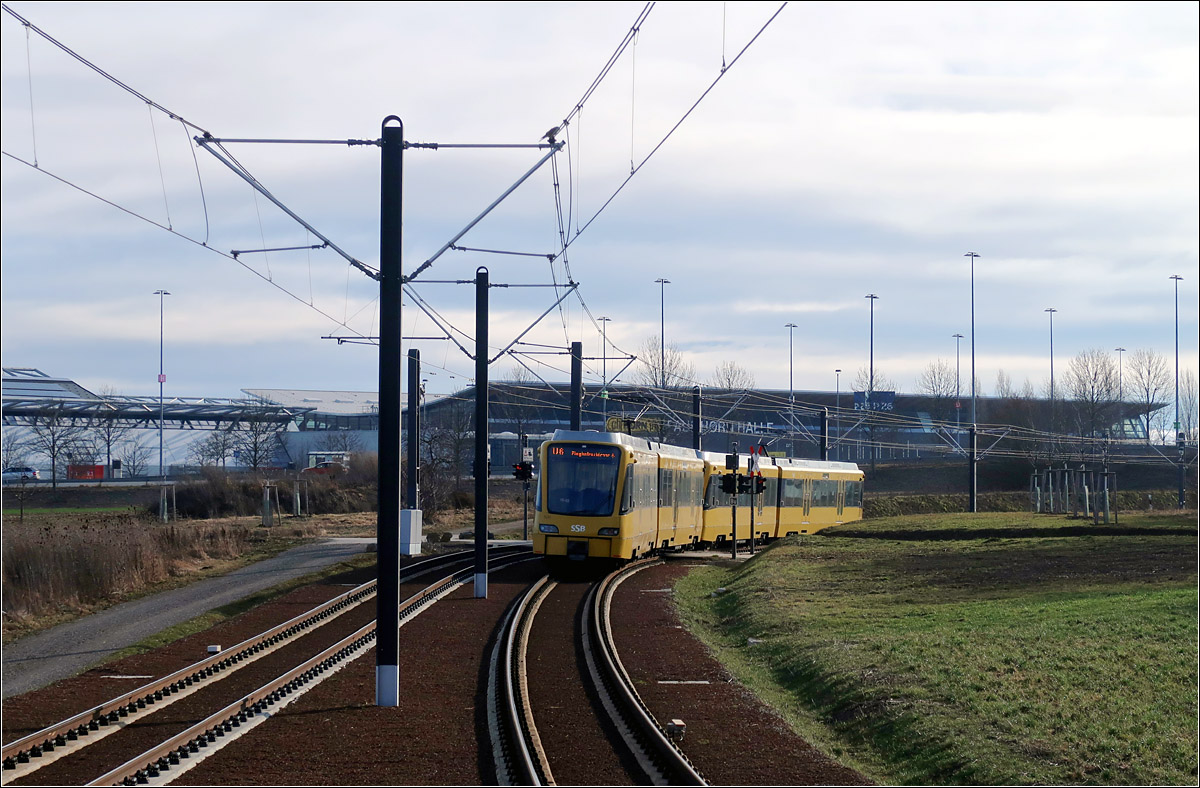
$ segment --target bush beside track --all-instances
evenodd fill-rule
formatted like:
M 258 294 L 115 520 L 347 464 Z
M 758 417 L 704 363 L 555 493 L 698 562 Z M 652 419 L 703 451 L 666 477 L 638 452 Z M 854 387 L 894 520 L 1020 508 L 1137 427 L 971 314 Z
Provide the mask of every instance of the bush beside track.
M 884 783 L 981 784 L 1195 784 L 1197 776 L 1197 529 L 1195 511 L 1181 514 L 1127 515 L 1118 530 L 1064 517 L 1013 513 L 903 517 L 870 520 L 782 541 L 741 565 L 696 569 L 675 588 L 684 618 L 737 677 L 773 704 L 811 742 Z

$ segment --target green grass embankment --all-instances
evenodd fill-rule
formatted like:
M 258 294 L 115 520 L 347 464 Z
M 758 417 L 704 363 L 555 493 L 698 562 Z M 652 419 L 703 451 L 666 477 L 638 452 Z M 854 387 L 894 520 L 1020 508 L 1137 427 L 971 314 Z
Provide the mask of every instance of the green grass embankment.
M 775 705 L 802 735 L 881 782 L 953 784 L 1196 784 L 1197 772 L 1197 531 L 1195 515 L 1123 515 L 1120 530 L 1061 517 L 1003 513 L 901 517 L 865 521 L 782 542 L 740 566 L 700 568 L 679 583 L 676 595 L 685 619 L 742 681 Z

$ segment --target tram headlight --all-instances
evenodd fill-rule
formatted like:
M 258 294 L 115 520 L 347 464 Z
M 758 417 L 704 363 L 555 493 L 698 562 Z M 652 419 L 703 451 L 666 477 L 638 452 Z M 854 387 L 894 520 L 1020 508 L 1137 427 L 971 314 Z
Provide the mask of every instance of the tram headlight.
M 619 535 L 619 528 L 613 527 L 607 528 L 602 528 L 598 530 L 598 535 L 602 536 L 606 536 L 613 537 Z
M 540 532 L 545 533 L 551 534 L 558 533 L 558 526 L 551 524 L 539 524 L 539 528 Z

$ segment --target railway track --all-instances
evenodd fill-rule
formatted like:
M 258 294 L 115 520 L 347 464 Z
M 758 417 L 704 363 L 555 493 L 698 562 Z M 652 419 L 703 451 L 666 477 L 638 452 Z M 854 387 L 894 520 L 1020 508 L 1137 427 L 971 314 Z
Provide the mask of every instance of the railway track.
M 619 763 L 608 765 L 609 774 L 622 774 L 629 783 L 663 785 L 706 785 L 705 780 L 673 741 L 682 731 L 675 725 L 661 726 L 639 697 L 621 662 L 611 635 L 609 617 L 612 595 L 623 580 L 655 562 L 642 560 L 613 573 L 597 583 L 571 589 L 574 595 L 562 609 L 578 611 L 579 672 L 562 667 L 564 652 L 537 654 L 538 669 L 531 669 L 533 630 L 539 611 L 552 606 L 548 600 L 560 585 L 547 577 L 535 582 L 509 609 L 492 656 L 488 697 L 488 717 L 493 746 L 493 757 L 498 783 L 509 785 L 555 785 L 554 762 L 567 765 L 583 750 L 593 756 L 606 749 L 585 740 L 582 731 L 602 733 L 612 747 L 612 755 Z M 538 707 L 530 682 L 550 681 L 551 663 L 561 668 L 560 688 L 581 680 L 590 687 L 591 704 L 570 703 L 577 715 L 584 707 L 595 710 L 599 718 L 592 726 L 578 719 L 566 721 L 571 734 L 542 737 L 536 720 L 550 720 L 556 729 L 564 728 L 563 717 Z M 560 613 L 554 629 L 561 633 L 575 632 L 575 626 L 564 626 Z M 553 746 L 570 748 L 570 752 L 551 752 Z M 594 782 L 597 775 L 594 764 L 587 769 Z M 557 698 L 564 689 L 555 688 L 549 693 Z M 577 782 L 579 775 L 569 774 L 566 781 Z
M 376 595 L 374 580 L 209 658 L 3 746 L 4 784 L 141 784 L 167 781 L 163 775 L 175 776 L 245 730 L 250 729 L 327 676 L 368 650 L 374 641 L 373 607 L 365 604 Z M 436 573 L 443 576 L 406 598 L 400 609 L 401 624 L 473 577 L 473 555 L 467 551 L 415 562 L 401 573 L 402 584 Z M 529 558 L 526 546 L 492 548 L 494 566 Z M 81 768 L 102 775 L 90 781 L 77 777 Z M 92 745 L 109 738 L 100 755 Z M 180 701 L 172 721 L 166 708 Z M 240 679 L 221 682 L 241 670 Z M 201 720 L 187 726 L 178 720 Z M 147 736 L 155 740 L 147 747 Z

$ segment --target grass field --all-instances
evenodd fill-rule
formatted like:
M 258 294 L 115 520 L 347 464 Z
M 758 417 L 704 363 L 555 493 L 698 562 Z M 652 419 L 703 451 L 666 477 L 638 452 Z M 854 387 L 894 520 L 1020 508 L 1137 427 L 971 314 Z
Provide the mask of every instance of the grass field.
M 1195 515 L 1123 516 L 1120 528 L 1026 513 L 881 518 L 786 541 L 738 566 L 695 569 L 676 589 L 683 615 L 741 680 L 775 705 L 804 736 L 881 782 L 952 784 L 1130 784 L 1195 785 L 1197 776 L 1197 523 Z

